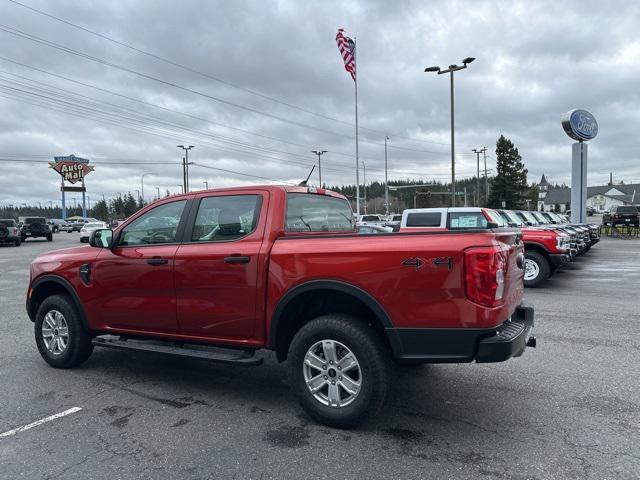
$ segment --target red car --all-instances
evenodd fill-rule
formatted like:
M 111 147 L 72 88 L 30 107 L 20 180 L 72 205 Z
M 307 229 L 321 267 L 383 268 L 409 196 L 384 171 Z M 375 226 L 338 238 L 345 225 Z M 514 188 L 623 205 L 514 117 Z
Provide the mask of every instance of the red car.
M 348 427 L 358 424 L 382 406 L 391 377 L 391 363 L 466 362 L 497 362 L 521 355 L 527 345 L 533 346 L 533 307 L 522 305 L 524 253 L 512 230 L 487 230 L 406 234 L 357 235 L 349 202 L 337 193 L 311 187 L 258 186 L 195 192 L 163 199 L 141 210 L 113 231 L 106 228 L 92 233 L 90 245 L 45 253 L 32 262 L 26 308 L 35 326 L 35 339 L 43 359 L 55 368 L 73 368 L 88 359 L 95 346 L 164 353 L 242 365 L 258 365 L 263 357 L 253 355 L 259 349 L 272 349 L 279 360 L 288 362 L 291 388 L 311 417 L 331 426 Z

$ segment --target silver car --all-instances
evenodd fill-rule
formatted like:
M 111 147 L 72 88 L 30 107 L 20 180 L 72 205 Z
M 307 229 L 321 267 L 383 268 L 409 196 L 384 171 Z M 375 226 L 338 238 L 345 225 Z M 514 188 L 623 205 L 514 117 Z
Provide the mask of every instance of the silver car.
M 83 242 L 88 242 L 91 234 L 95 230 L 108 228 L 105 222 L 95 221 L 97 222 L 90 222 L 86 223 L 81 227 L 80 232 L 80 242 L 85 243 Z

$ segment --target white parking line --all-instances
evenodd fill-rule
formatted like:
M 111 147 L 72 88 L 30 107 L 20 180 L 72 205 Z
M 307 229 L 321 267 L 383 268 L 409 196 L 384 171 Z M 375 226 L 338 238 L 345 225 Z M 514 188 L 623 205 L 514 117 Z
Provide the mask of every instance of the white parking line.
M 25 431 L 40 425 L 62 417 L 75 413 L 83 409 L 79 407 L 72 407 L 72 408 L 51 416 L 41 419 L 29 424 L 16 428 L 0 434 L 0 438 L 7 437 L 14 435 L 23 431 Z

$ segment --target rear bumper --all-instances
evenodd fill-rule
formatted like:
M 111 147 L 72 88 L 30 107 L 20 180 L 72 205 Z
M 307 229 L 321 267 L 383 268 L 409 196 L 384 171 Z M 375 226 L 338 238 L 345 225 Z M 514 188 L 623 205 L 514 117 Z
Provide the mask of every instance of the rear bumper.
M 487 329 L 459 328 L 452 329 L 430 328 L 419 329 L 405 328 L 390 328 L 386 330 L 396 360 L 402 363 L 466 363 L 475 361 L 479 363 L 498 362 L 522 355 L 526 345 L 535 346 L 535 339 L 532 334 L 534 322 L 534 310 L 532 306 L 523 302 L 509 319 L 498 327 Z

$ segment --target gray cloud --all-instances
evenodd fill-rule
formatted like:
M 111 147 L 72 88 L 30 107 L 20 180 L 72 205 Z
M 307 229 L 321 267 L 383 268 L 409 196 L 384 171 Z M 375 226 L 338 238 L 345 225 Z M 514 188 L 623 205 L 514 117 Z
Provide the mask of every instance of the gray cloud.
M 159 79 L 268 114 L 262 115 L 29 41 L 0 31 L 1 56 L 102 89 L 98 90 L 0 60 L 0 157 L 4 172 L 0 187 L 0 202 L 59 201 L 59 177 L 43 163 L 6 162 L 11 159 L 46 160 L 48 156 L 73 153 L 91 158 L 96 170 L 86 180 L 92 199 L 140 188 L 140 174 L 147 172 L 145 194 L 150 197 L 155 186 L 176 192 L 181 181 L 179 142 L 196 145 L 191 160 L 212 167 L 291 182 L 303 179 L 315 160 L 309 150 L 319 147 L 330 151 L 323 158 L 323 179 L 331 185 L 354 182 L 353 83 L 343 68 L 333 39 L 339 26 L 358 39 L 361 152 L 370 180 L 383 180 L 383 133 L 390 135 L 390 178 L 412 177 L 446 179 L 449 172 L 449 113 L 448 78 L 421 72 L 426 65 L 454 63 L 469 55 L 478 60 L 456 76 L 456 124 L 458 167 L 461 176 L 471 176 L 476 169 L 472 147 L 487 145 L 492 149 L 500 133 L 510 137 L 519 148 L 534 182 L 544 172 L 557 183 L 570 181 L 570 141 L 560 127 L 560 116 L 574 106 L 588 109 L 597 116 L 601 132 L 590 148 L 590 183 L 605 183 L 611 170 L 617 179 L 640 181 L 635 129 L 640 123 L 640 97 L 637 86 L 640 72 L 640 37 L 637 32 L 640 7 L 632 2 L 536 2 L 452 1 L 268 2 L 55 2 L 23 0 L 26 4 L 239 86 L 322 115 L 312 115 L 169 65 L 5 1 L 0 4 L 0 23 Z M 248 184 L 265 180 L 192 166 L 191 187 Z M 105 90 L 177 111 L 171 112 L 113 95 Z

